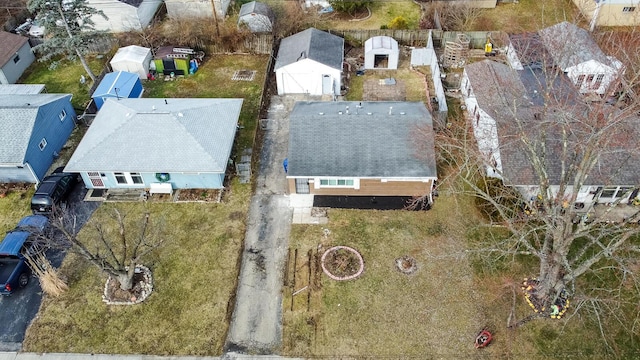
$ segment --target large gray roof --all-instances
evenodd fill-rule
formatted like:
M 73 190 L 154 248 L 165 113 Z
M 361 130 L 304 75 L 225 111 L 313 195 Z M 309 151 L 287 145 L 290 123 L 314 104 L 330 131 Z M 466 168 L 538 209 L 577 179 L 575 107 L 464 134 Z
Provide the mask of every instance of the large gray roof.
M 390 102 L 297 102 L 290 115 L 290 136 L 288 156 L 288 176 L 301 176 L 306 177 L 321 176 L 391 178 L 398 177 L 413 178 L 436 177 L 435 157 L 432 120 L 431 115 L 422 102 Z
M 580 96 L 564 74 L 555 74 L 553 82 L 545 80 L 545 72 L 525 67 L 522 71 L 511 70 L 507 65 L 488 60 L 465 66 L 469 79 L 480 108 L 485 111 L 496 121 L 503 175 L 508 183 L 514 185 L 538 185 L 539 181 L 524 143 L 523 139 L 545 145 L 538 149 L 546 152 L 544 168 L 552 185 L 560 182 L 562 167 L 561 161 L 563 150 L 561 141 L 563 132 L 569 128 L 568 149 L 580 155 L 584 147 L 585 135 L 592 131 L 588 113 L 601 110 L 592 108 L 581 100 Z M 640 163 L 640 152 L 634 139 L 640 137 L 640 119 L 636 117 L 615 116 L 621 121 L 610 132 L 610 139 L 607 149 L 602 149 L 596 166 L 586 180 L 585 185 L 632 185 L 640 182 L 640 168 L 634 164 Z M 541 96 L 552 83 L 550 88 L 551 96 Z M 545 134 L 544 142 L 540 134 Z
M 608 66 L 612 66 L 611 62 L 596 43 L 593 39 L 588 31 L 566 21 L 543 29 L 538 32 L 545 47 L 556 64 L 564 71 L 568 68 L 590 60 L 594 60 L 599 62 Z
M 70 172 L 91 171 L 180 172 L 225 172 L 233 144 L 243 99 L 180 99 L 132 98 L 116 100 L 108 98 L 66 166 L 65 170 Z
M 342 38 L 314 28 L 313 27 L 288 37 L 282 40 L 279 49 L 274 70 L 307 58 L 336 69 L 342 69 L 344 53 L 344 39 Z
M 23 164 L 28 145 L 33 131 L 40 107 L 63 98 L 71 99 L 71 94 L 15 94 L 13 95 L 0 95 L 0 163 L 5 164 Z

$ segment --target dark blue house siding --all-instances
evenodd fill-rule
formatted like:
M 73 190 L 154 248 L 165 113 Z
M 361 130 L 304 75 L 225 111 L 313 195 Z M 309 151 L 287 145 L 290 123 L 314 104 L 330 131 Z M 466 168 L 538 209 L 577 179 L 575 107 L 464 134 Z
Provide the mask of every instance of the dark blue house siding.
M 51 165 L 55 157 L 60 151 L 70 135 L 75 126 L 75 122 L 76 114 L 70 102 L 71 95 L 40 107 L 38 112 L 25 158 L 25 162 L 31 166 L 38 179 L 42 179 Z M 43 138 L 45 139 L 47 144 L 43 150 L 38 147 Z M 63 110 L 67 114 L 62 122 L 59 115 Z

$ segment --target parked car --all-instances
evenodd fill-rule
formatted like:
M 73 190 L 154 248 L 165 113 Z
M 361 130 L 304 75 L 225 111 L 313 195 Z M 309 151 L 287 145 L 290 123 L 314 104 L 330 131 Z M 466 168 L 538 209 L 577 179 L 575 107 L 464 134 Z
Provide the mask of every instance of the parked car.
M 44 178 L 42 182 L 39 185 L 31 200 L 31 208 L 34 214 L 42 214 L 47 215 L 51 213 L 55 207 L 65 200 L 78 182 L 77 174 L 62 173 L 62 168 L 57 168 L 54 173 Z
M 24 252 L 28 251 L 32 244 L 29 240 L 33 235 L 27 231 L 13 231 L 8 233 L 0 244 L 0 294 L 5 295 L 9 295 L 17 289 L 27 286 L 31 275 L 31 271 L 24 256 Z

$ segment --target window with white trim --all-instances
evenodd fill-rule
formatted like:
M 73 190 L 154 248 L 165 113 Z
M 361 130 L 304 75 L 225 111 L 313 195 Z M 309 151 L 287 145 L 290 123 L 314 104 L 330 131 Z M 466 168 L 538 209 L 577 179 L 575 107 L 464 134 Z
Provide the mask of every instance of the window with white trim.
M 596 89 L 600 88 L 601 85 L 604 78 L 604 74 L 598 74 L 596 77 L 594 84 L 593 82 L 591 87 L 592 89 Z
M 17 64 L 20 60 L 20 56 L 18 55 L 17 55 L 13 58 L 13 62 Z
M 40 141 L 39 145 L 38 145 L 40 150 L 42 151 L 46 148 L 47 144 L 47 142 L 45 138 L 44 138 Z
M 117 184 L 127 184 L 127 180 L 124 173 L 120 172 L 114 172 L 114 174 L 116 181 Z
M 62 110 L 59 114 L 59 118 L 62 123 L 65 120 L 66 116 L 67 115 L 65 110 L 63 108 Z
M 354 187 L 355 183 L 352 179 L 340 179 L 334 178 L 332 179 L 320 179 L 320 187 Z
M 144 184 L 143 178 L 142 177 L 140 173 L 130 173 L 131 179 L 134 185 L 135 184 Z
M 636 7 L 623 7 L 622 12 L 625 13 L 634 12 L 636 9 Z

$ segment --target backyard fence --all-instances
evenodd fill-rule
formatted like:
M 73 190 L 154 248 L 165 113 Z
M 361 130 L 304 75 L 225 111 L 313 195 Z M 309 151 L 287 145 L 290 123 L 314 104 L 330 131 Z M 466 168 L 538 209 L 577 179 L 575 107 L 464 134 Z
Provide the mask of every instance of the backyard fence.
M 226 44 L 219 42 L 214 44 L 210 44 L 206 46 L 209 50 L 209 52 L 214 54 L 231 53 L 240 53 L 263 54 L 271 54 L 273 48 L 274 38 L 272 34 L 251 34 L 242 41 L 238 43 Z
M 342 37 L 346 40 L 361 45 L 369 38 L 377 36 L 386 36 L 391 37 L 400 43 L 407 46 L 413 46 L 426 47 L 431 32 L 435 48 L 442 48 L 447 41 L 456 41 L 458 34 L 466 34 L 470 41 L 470 47 L 474 49 L 483 49 L 488 37 L 490 36 L 495 47 L 505 46 L 507 42 L 507 35 L 501 31 L 470 31 L 466 32 L 433 30 L 401 30 L 379 29 L 371 30 L 328 30 L 328 32 Z

